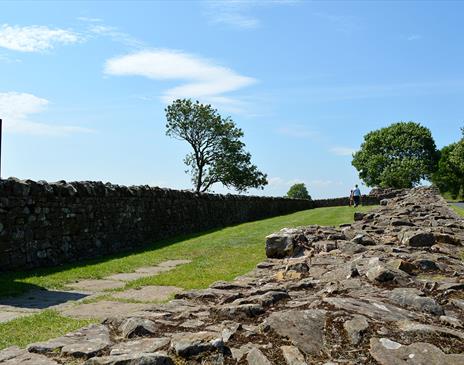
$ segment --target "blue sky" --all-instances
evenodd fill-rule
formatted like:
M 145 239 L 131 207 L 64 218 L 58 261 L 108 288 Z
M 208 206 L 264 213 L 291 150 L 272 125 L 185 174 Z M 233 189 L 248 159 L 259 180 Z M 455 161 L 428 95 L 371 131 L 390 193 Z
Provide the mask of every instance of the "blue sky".
M 176 188 L 191 188 L 182 160 L 189 150 L 187 144 L 165 137 L 165 105 L 175 97 L 188 97 L 210 103 L 225 116 L 230 115 L 245 132 L 245 142 L 259 168 L 268 174 L 269 184 L 263 191 L 249 191 L 253 194 L 284 195 L 292 183 L 304 181 L 313 197 L 344 196 L 358 180 L 356 171 L 351 165 L 351 153 L 360 146 L 365 133 L 397 121 L 417 121 L 430 128 L 439 148 L 457 140 L 464 122 L 464 51 L 462 47 L 464 2 L 320 2 L 298 1 L 74 2 L 4 2 L 0 4 L 0 117 L 4 119 L 3 176 L 50 180 L 99 180 L 122 184 L 145 184 Z M 218 185 L 215 192 L 227 192 Z

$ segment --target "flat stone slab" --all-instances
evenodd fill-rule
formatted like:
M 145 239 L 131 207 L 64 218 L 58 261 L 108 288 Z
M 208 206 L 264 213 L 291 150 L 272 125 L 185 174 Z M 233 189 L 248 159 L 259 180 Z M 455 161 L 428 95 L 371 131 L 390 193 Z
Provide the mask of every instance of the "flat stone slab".
M 17 357 L 26 352 L 27 351 L 16 346 L 12 346 L 1 350 L 0 351 L 0 363 L 2 364 L 6 361 L 14 358 Z
M 178 293 L 182 291 L 182 289 L 177 287 L 171 286 L 146 286 L 139 289 L 131 289 L 111 295 L 116 298 L 127 299 L 141 301 L 164 301 L 170 299 L 172 295 Z
M 151 305 L 135 303 L 128 303 L 112 301 L 100 301 L 93 303 L 81 304 L 62 310 L 61 313 L 66 316 L 76 318 L 94 318 L 102 320 L 108 317 L 124 317 L 134 312 L 146 310 L 151 307 Z
M 77 357 L 89 357 L 97 355 L 109 347 L 112 343 L 110 335 L 110 331 L 107 326 L 100 324 L 92 324 L 60 337 L 43 342 L 32 343 L 27 348 L 27 350 L 32 353 L 49 354 L 56 354 L 61 352 L 61 355 Z
M 127 273 L 121 273 L 112 275 L 105 278 L 106 280 L 127 281 L 131 281 L 139 279 L 145 277 L 152 276 L 171 270 L 177 266 L 189 263 L 192 261 L 190 260 L 168 260 L 163 262 L 162 262 L 155 266 L 142 267 L 135 270 L 135 272 Z
M 157 351 L 170 343 L 170 338 L 164 337 L 162 338 L 143 338 L 125 342 L 119 343 L 113 346 L 110 353 L 111 356 L 132 354 L 141 353 L 149 353 Z
M 125 286 L 124 282 L 118 280 L 96 279 L 92 280 L 84 280 L 78 281 L 74 283 L 67 284 L 67 288 L 68 287 L 78 290 L 83 290 L 93 292 L 99 292 L 107 290 L 115 289 L 120 288 Z
M 105 280 L 118 281 L 131 281 L 139 279 L 145 277 L 151 276 L 154 274 L 143 272 L 134 272 L 130 273 L 120 273 L 109 276 L 105 278 Z
M 0 323 L 6 322 L 22 317 L 32 314 L 32 313 L 19 312 L 9 311 L 3 311 L 1 312 L 0 313 Z
M 161 263 L 155 266 L 142 267 L 136 270 L 135 271 L 135 272 L 140 273 L 148 273 L 152 275 L 157 275 L 157 274 L 171 270 L 177 266 L 189 263 L 192 261 L 190 260 L 170 260 L 162 262 Z
M 181 259 L 177 260 L 169 260 L 162 262 L 157 265 L 159 267 L 166 267 L 173 268 L 177 266 L 187 264 L 191 262 L 191 260 L 188 260 Z
M 0 299 L 0 311 L 4 310 L 9 311 L 15 311 L 36 312 L 40 310 L 59 306 L 67 303 L 71 301 L 75 301 L 83 299 L 89 296 L 89 293 L 74 291 L 65 291 L 43 290 L 36 289 L 38 290 L 32 290 L 20 296 L 15 297 L 3 298 Z
M 411 319 L 415 319 L 416 315 L 412 312 L 392 305 L 390 304 L 375 300 L 366 301 L 347 297 L 327 297 L 323 299 L 323 301 L 332 305 L 339 309 L 349 311 L 381 321 L 390 322 Z
M 14 346 L 1 351 L 0 352 L 0 363 L 3 365 L 59 365 L 58 362 L 43 355 L 28 352 L 27 350 L 18 348 L 19 347 Z
M 147 267 L 142 267 L 134 271 L 137 273 L 149 274 L 153 276 L 161 273 L 164 272 L 171 270 L 171 268 L 169 267 L 149 266 Z
M 316 310 L 295 310 L 276 312 L 272 313 L 266 320 L 270 327 L 281 336 L 286 337 L 296 346 L 302 351 L 311 355 L 318 355 L 324 346 L 324 326 L 326 318 L 326 311 L 318 309 Z
M 411 365 L 434 364 L 453 365 L 464 364 L 464 354 L 447 354 L 437 347 L 431 344 L 422 342 L 413 343 L 409 345 L 403 345 L 388 339 L 389 338 L 371 338 L 370 343 L 370 353 L 379 364 L 384 365 Z

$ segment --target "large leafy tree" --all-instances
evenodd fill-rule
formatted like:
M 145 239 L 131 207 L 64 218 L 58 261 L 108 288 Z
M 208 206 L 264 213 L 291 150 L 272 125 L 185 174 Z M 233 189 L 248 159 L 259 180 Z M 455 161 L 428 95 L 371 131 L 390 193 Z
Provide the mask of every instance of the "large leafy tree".
M 194 150 L 185 157 L 184 161 L 189 169 L 185 172 L 190 172 L 194 186 L 196 192 L 207 192 L 214 183 L 222 183 L 225 187 L 234 188 L 241 193 L 251 188 L 263 188 L 267 183 L 266 175 L 259 171 L 257 167 L 251 163 L 251 155 L 244 150 L 245 144 L 240 140 L 244 135 L 242 130 L 237 127 L 230 117 L 222 118 L 218 112 L 209 105 L 205 105 L 188 99 L 177 99 L 165 109 L 167 122 L 166 127 L 166 134 L 171 137 L 188 142 Z
M 439 188 L 441 192 L 445 192 L 450 193 L 451 197 L 455 199 L 460 196 L 464 196 L 464 128 L 463 131 L 463 137 L 459 142 L 451 144 L 442 148 L 440 152 L 440 158 L 437 170 L 432 176 L 433 183 Z
M 457 149 L 459 143 L 454 143 L 442 148 L 440 152 L 440 158 L 437 170 L 433 173 L 432 178 L 433 183 L 439 188 L 441 192 L 448 192 L 455 200 L 460 194 L 461 190 L 464 186 L 464 169 L 458 165 L 454 160 L 454 153 Z
M 455 164 L 460 171 L 460 172 L 464 174 L 464 126 L 462 129 L 461 127 L 462 134 L 462 138 L 456 145 L 454 149 L 451 154 L 450 158 L 453 164 Z
M 306 187 L 304 183 L 297 183 L 293 185 L 292 185 L 287 193 L 287 197 L 295 199 L 305 199 L 310 200 L 311 198 Z
M 400 188 L 407 188 L 419 184 L 422 179 L 429 179 L 436 167 L 438 156 L 435 143 L 429 129 L 414 122 L 401 122 L 392 124 L 388 127 L 373 131 L 364 136 L 364 140 L 359 151 L 353 155 L 352 165 L 358 170 L 360 178 L 369 186 L 374 186 Z

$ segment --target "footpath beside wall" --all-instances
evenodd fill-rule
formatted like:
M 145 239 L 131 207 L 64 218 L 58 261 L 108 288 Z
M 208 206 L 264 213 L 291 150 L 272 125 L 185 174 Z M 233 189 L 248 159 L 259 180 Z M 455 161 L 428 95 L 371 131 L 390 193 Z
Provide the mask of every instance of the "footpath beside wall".
M 127 187 L 95 182 L 50 183 L 27 180 L 8 179 L 0 181 L 0 270 L 8 270 L 49 266 L 129 250 L 162 239 L 289 213 L 312 208 L 312 201 L 278 198 L 207 194 L 198 195 L 191 192 L 140 186 Z

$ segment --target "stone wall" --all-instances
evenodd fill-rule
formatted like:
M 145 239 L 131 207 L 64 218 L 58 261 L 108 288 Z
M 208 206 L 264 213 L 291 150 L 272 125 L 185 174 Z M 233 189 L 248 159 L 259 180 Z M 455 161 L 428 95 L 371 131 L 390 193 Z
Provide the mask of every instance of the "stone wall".
M 191 192 L 156 188 L 145 186 L 126 187 L 96 182 L 64 182 L 51 183 L 9 179 L 0 181 L 0 270 L 7 270 L 56 265 L 67 262 L 105 255 L 139 247 L 145 244 L 179 235 L 192 233 L 312 208 L 312 201 L 278 198 L 207 194 L 197 195 Z
M 326 207 L 343 206 L 349 205 L 349 197 L 339 197 L 341 198 L 323 199 L 313 200 L 313 207 L 316 208 Z M 380 201 L 384 196 L 382 195 L 375 196 L 367 195 L 363 195 L 361 198 L 361 205 L 378 205 Z
M 58 182 L 54 183 L 26 181 L 11 178 L 0 182 L 0 270 L 9 270 L 49 266 L 130 250 L 158 240 L 197 232 L 318 207 L 348 205 L 348 198 L 324 199 L 311 201 L 281 198 L 207 194 L 198 195 L 188 191 L 182 191 L 143 186 L 126 187 L 98 182 Z M 363 196 L 363 204 L 378 204 L 380 195 L 375 197 Z

